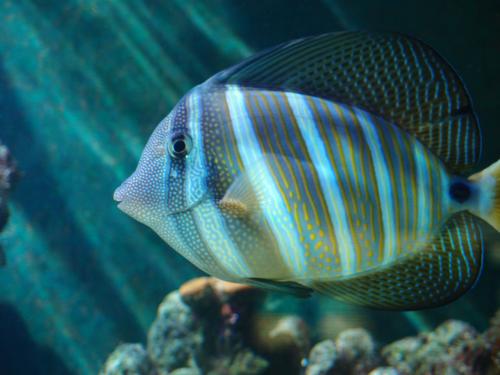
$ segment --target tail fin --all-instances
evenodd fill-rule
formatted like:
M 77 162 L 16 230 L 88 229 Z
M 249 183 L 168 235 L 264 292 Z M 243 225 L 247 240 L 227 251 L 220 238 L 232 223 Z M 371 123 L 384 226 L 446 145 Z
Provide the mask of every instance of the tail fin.
M 500 160 L 499 160 L 482 171 L 470 176 L 469 179 L 478 185 L 480 193 L 477 208 L 471 211 L 483 219 L 491 225 L 498 231 L 500 232 Z

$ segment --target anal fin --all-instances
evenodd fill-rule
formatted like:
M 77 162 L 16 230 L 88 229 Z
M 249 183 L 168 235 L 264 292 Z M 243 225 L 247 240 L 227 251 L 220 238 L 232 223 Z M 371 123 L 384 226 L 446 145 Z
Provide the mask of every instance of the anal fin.
M 479 224 L 473 216 L 464 212 L 453 215 L 435 236 L 426 248 L 385 267 L 359 276 L 341 280 L 323 281 L 316 281 L 311 287 L 323 294 L 351 303 L 368 307 L 387 310 L 416 310 L 437 307 L 451 302 L 466 293 L 474 284 L 481 272 L 483 259 L 483 248 L 482 233 Z

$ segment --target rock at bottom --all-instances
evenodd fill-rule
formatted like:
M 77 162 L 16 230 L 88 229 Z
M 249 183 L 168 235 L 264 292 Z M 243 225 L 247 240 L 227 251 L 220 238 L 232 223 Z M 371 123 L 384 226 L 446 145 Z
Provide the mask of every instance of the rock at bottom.
M 100 372 L 100 375 L 149 375 L 152 370 L 152 364 L 144 347 L 140 344 L 120 344 L 109 357 Z

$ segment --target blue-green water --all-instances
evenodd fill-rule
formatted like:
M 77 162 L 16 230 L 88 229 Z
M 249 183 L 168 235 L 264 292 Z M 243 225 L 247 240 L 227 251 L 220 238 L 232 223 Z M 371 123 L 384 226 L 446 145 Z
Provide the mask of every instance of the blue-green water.
M 10 147 L 24 175 L 10 198 L 11 222 L 0 238 L 7 251 L 8 267 L 0 269 L 0 373 L 32 373 L 96 373 L 106 356 L 121 341 L 143 341 L 162 296 L 199 272 L 172 251 L 148 229 L 119 212 L 111 198 L 113 190 L 134 168 L 144 143 L 155 126 L 189 88 L 256 51 L 296 37 L 346 29 L 391 30 L 412 34 L 430 43 L 454 65 L 469 87 L 482 126 L 485 143 L 481 168 L 498 159 L 500 70 L 500 3 L 493 1 L 435 1 L 403 2 L 390 0 L 381 2 L 336 0 L 313 1 L 297 0 L 254 1 L 194 0 L 143 1 L 137 0 L 25 1 L 3 0 L 0 5 L 0 140 Z M 279 297 L 268 307 L 281 311 L 295 311 L 309 321 L 317 336 L 329 336 L 322 323 L 332 316 L 346 324 L 367 326 L 380 341 L 401 337 L 451 317 L 467 320 L 478 328 L 485 328 L 488 318 L 500 304 L 498 281 L 499 261 L 491 238 L 484 274 L 476 288 L 461 300 L 440 309 L 418 313 L 387 313 L 358 309 L 319 297 L 305 301 Z

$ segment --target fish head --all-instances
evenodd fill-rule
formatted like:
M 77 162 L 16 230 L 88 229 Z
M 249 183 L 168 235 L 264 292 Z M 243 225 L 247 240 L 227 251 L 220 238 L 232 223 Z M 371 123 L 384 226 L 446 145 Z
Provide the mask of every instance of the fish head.
M 145 147 L 135 172 L 118 187 L 114 194 L 114 199 L 119 202 L 118 208 L 133 218 L 155 229 L 163 220 L 166 216 L 180 213 L 190 210 L 202 201 L 207 195 L 207 169 L 205 165 L 201 143 L 201 127 L 199 95 L 195 94 L 187 94 L 176 106 L 172 111 L 156 128 Z

